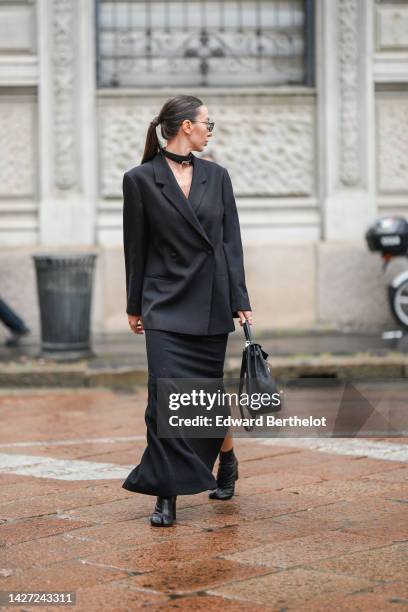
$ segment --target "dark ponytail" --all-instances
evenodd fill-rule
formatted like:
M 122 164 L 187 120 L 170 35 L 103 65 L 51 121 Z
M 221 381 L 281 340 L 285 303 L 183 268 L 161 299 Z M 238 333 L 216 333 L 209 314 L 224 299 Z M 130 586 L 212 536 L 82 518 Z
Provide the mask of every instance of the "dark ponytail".
M 150 123 L 148 128 L 144 151 L 141 164 L 151 160 L 160 149 L 160 145 L 156 130 L 157 126 L 160 125 L 162 138 L 168 140 L 176 136 L 179 130 L 181 123 L 186 119 L 194 121 L 198 113 L 198 108 L 203 105 L 203 101 L 193 96 L 179 95 L 167 100 L 158 114 Z

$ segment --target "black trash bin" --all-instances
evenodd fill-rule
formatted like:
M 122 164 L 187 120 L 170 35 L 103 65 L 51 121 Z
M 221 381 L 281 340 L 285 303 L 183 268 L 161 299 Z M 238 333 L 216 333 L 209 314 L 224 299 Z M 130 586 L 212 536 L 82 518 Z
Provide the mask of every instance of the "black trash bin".
M 90 320 L 92 297 L 93 273 L 96 254 L 84 253 L 57 253 L 55 254 L 39 254 L 33 255 L 36 269 L 41 325 L 41 356 L 59 360 L 76 360 L 93 356 L 90 341 Z

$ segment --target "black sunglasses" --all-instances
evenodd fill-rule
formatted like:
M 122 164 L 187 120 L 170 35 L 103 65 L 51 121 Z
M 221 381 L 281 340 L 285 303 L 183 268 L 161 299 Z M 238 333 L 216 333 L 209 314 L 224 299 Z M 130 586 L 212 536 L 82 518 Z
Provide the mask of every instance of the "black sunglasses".
M 191 121 L 192 123 L 196 122 L 205 123 L 203 124 L 207 125 L 207 130 L 211 132 L 213 131 L 215 124 L 215 122 L 211 122 L 195 121 Z

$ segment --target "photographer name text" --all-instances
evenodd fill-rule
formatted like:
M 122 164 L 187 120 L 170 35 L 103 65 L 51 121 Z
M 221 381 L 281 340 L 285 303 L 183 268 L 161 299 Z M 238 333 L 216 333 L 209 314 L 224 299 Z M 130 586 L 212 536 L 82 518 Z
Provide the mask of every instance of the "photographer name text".
M 187 417 L 180 417 L 176 415 L 169 416 L 169 422 L 170 426 L 179 427 L 229 427 L 254 426 L 261 427 L 265 426 L 272 427 L 326 427 L 326 417 L 315 417 L 311 416 L 305 417 L 299 417 L 295 415 L 286 417 L 278 417 L 268 414 L 260 414 L 255 417 L 249 418 L 226 416 L 218 415 L 214 417 L 199 415 L 191 418 Z

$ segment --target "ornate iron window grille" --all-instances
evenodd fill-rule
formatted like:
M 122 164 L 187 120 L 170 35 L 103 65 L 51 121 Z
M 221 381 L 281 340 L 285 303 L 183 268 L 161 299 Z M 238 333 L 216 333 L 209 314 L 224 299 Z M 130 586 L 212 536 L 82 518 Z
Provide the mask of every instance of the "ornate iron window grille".
M 96 0 L 96 14 L 97 83 L 100 87 L 219 86 L 300 85 L 314 86 L 314 0 L 181 0 L 177 1 L 139 0 Z

